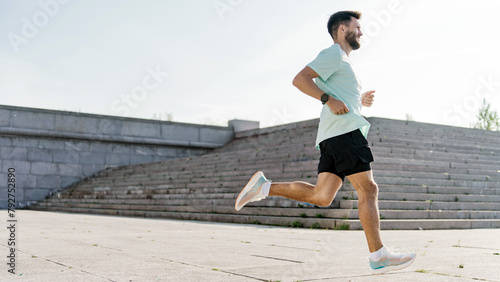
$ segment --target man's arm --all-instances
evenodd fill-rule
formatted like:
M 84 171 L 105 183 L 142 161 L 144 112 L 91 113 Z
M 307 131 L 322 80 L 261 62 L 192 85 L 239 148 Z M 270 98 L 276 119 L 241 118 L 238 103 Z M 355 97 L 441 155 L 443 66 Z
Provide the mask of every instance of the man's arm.
M 318 100 L 321 100 L 321 97 L 324 92 L 317 86 L 313 79 L 320 76 L 310 67 L 307 66 L 299 72 L 294 78 L 292 83 L 296 87 L 302 92 Z M 344 114 L 350 111 L 349 110 L 345 103 L 341 101 L 330 96 L 328 102 L 326 103 L 334 114 Z

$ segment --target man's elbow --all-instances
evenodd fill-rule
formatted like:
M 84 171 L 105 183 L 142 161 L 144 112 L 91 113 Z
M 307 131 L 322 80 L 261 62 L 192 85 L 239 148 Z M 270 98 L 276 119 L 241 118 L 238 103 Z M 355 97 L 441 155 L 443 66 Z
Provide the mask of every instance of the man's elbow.
M 299 87 L 299 86 L 301 83 L 302 78 L 300 73 L 296 75 L 292 81 L 293 86 L 297 87 L 298 89 Z

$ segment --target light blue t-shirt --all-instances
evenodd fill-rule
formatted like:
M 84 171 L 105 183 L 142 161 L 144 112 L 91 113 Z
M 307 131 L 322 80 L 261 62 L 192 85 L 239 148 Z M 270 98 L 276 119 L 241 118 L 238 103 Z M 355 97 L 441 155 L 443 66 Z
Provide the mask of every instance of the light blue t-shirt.
M 320 76 L 314 80 L 318 87 L 326 93 L 345 103 L 349 109 L 348 114 L 339 115 L 335 115 L 325 103 L 320 116 L 320 120 L 316 142 L 316 147 L 319 148 L 319 143 L 326 139 L 344 134 L 359 129 L 366 139 L 371 124 L 359 114 L 362 107 L 361 99 L 362 89 L 360 81 L 353 68 L 351 61 L 347 55 L 337 43 L 330 47 L 321 51 L 317 57 L 308 66 L 316 72 Z

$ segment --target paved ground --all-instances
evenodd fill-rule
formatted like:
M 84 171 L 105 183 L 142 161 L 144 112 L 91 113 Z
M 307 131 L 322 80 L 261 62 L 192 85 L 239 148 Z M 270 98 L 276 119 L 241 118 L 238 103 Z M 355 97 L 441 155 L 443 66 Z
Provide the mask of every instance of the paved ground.
M 88 215 L 17 210 L 16 238 L 18 249 L 16 255 L 16 275 L 8 274 L 9 267 L 6 263 L 9 253 L 8 244 L 9 230 L 4 227 L 0 228 L 0 272 L 0 281 L 146 281 L 472 281 L 500 281 L 500 229 L 428 231 L 383 231 L 382 236 L 386 245 L 417 252 L 417 260 L 408 268 L 392 274 L 373 276 L 368 273 L 367 248 L 362 231 L 348 231 L 301 229 L 248 225 Z M 7 210 L 2 222 L 7 226 Z

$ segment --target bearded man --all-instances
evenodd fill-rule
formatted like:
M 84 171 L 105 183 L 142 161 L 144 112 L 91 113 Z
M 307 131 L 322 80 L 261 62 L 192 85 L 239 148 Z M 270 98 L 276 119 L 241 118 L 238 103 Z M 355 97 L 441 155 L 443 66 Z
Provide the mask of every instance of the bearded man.
M 331 15 L 327 25 L 329 33 L 335 44 L 321 51 L 318 56 L 298 73 L 293 80 L 293 84 L 302 92 L 322 102 L 323 106 L 320 119 L 316 141 L 316 146 L 321 152 L 318 168 L 318 180 L 316 185 L 300 181 L 271 183 L 261 171 L 255 173 L 236 200 L 235 209 L 239 210 L 247 203 L 261 200 L 269 196 L 279 196 L 319 206 L 330 206 L 346 177 L 358 193 L 358 214 L 365 233 L 370 253 L 369 260 L 370 269 L 374 275 L 404 268 L 410 265 L 416 257 L 415 253 L 396 253 L 385 248 L 380 237 L 380 222 L 378 204 L 378 187 L 374 180 L 370 164 L 374 160 L 366 139 L 370 125 L 360 114 L 362 106 L 371 107 L 374 100 L 374 91 L 367 91 L 363 93 L 360 81 L 349 58 L 351 52 L 360 48 L 360 37 L 363 35 L 360 24 L 361 13 L 356 11 L 341 11 Z

